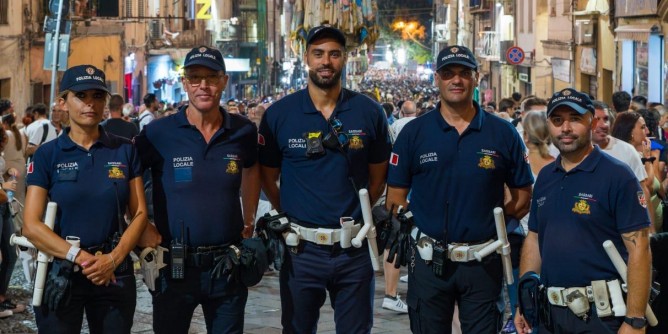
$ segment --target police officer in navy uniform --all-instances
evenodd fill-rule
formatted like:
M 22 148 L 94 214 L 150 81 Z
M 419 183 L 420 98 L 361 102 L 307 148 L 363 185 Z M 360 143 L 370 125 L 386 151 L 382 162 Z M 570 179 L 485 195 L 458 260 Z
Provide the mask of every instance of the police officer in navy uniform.
M 153 297 L 153 324 L 155 333 L 187 333 L 195 307 L 202 305 L 208 333 L 243 333 L 244 311 L 248 293 L 247 288 L 226 270 L 220 271 L 230 250 L 239 245 L 241 239 L 252 235 L 260 189 L 259 168 L 257 162 L 257 130 L 254 123 L 242 116 L 230 114 L 218 105 L 228 80 L 222 55 L 217 49 L 202 46 L 192 49 L 185 57 L 183 84 L 188 96 L 188 104 L 171 116 L 156 120 L 147 125 L 135 139 L 145 168 L 151 168 L 154 185 L 153 195 L 155 226 L 149 224 L 145 237 L 151 240 L 161 235 L 163 247 L 172 248 L 165 258 L 171 257 L 171 264 L 161 271 Z M 184 261 L 186 268 L 179 269 Z
M 432 256 L 440 256 L 444 266 L 434 266 L 421 258 L 414 248 L 410 263 L 407 298 L 411 328 L 414 333 L 450 333 L 455 301 L 459 306 L 459 317 L 463 333 L 498 333 L 500 324 L 500 315 L 496 303 L 502 287 L 502 269 L 500 256 L 495 253 L 478 262 L 471 255 L 455 259 L 447 249 L 456 245 L 477 249 L 497 237 L 492 209 L 503 206 L 506 215 L 520 218 L 528 212 L 533 179 L 522 140 L 510 123 L 484 112 L 472 98 L 478 80 L 477 63 L 470 50 L 461 46 L 449 46 L 438 54 L 435 80 L 440 92 L 440 100 L 435 109 L 407 124 L 395 142 L 390 161 L 386 207 L 395 209 L 400 205 L 414 213 L 415 237 L 426 240 L 444 251 Z M 504 183 L 509 187 L 510 197 L 504 206 Z M 412 188 L 411 200 L 408 206 L 407 195 Z
M 129 140 L 106 133 L 100 124 L 109 95 L 104 73 L 91 65 L 80 65 L 68 69 L 63 76 L 57 101 L 58 107 L 70 114 L 70 125 L 59 138 L 40 146 L 28 168 L 24 226 L 23 233 L 37 248 L 55 257 L 48 276 L 42 306 L 35 309 L 39 333 L 80 333 L 84 310 L 92 333 L 130 333 L 136 302 L 136 289 L 132 263 L 128 254 L 136 245 L 147 224 L 146 207 L 137 152 Z M 58 203 L 54 232 L 41 222 L 48 200 Z M 66 242 L 66 237 L 79 237 L 80 247 Z M 120 229 L 125 229 L 120 240 L 111 240 Z M 123 218 L 127 209 L 131 221 L 127 227 Z M 75 269 L 72 262 L 81 268 Z
M 556 161 L 544 167 L 537 177 L 532 201 L 528 235 L 524 243 L 521 258 L 520 273 L 534 272 L 540 274 L 540 282 L 546 286 L 548 303 L 543 306 L 551 317 L 551 326 L 542 319 L 538 333 L 643 333 L 646 322 L 644 316 L 648 298 L 651 259 L 648 236 L 650 223 L 646 207 L 647 203 L 637 179 L 628 166 L 606 154 L 591 143 L 591 130 L 596 127 L 595 109 L 588 95 L 569 88 L 553 94 L 547 112 L 550 135 L 560 154 Z M 563 290 L 591 286 L 593 281 L 622 280 L 601 244 L 609 239 L 628 262 L 628 288 L 625 317 L 612 315 L 601 316 L 605 310 L 600 310 L 585 297 L 581 305 L 590 306 L 588 311 L 579 311 L 569 298 L 563 298 Z M 530 325 L 518 311 L 514 322 L 519 333 L 530 333 Z M 606 295 L 602 301 L 609 300 Z
M 330 26 L 318 26 L 308 32 L 305 59 L 309 68 L 309 79 L 307 88 L 286 96 L 269 107 L 260 124 L 259 148 L 263 188 L 274 208 L 284 211 L 300 228 L 302 240 L 288 252 L 280 276 L 283 333 L 316 333 L 320 309 L 328 291 L 334 312 L 337 333 L 369 333 L 372 327 L 374 276 L 366 241 L 361 248 L 349 247 L 343 248 L 339 242 L 332 241 L 340 232 L 342 217 L 352 217 L 358 221 L 362 218 L 358 189 L 367 187 L 372 204 L 383 192 L 390 148 L 387 123 L 382 107 L 367 97 L 342 87 L 341 75 L 346 62 L 346 40 L 341 31 Z M 326 229 L 328 237 L 322 240 L 311 239 L 306 235 L 318 228 Z M 280 190 L 277 184 L 280 174 Z

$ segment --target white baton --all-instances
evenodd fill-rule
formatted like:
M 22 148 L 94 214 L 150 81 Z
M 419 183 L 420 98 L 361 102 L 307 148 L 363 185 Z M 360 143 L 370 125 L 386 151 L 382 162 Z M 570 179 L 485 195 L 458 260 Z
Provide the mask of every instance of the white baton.
M 352 245 L 357 248 L 361 247 L 364 238 L 368 238 L 369 253 L 374 271 L 379 271 L 380 269 L 378 257 L 379 258 L 376 240 L 376 232 L 375 227 L 373 224 L 368 190 L 363 188 L 359 190 L 359 195 L 364 224 L 358 233 L 351 241 Z
M 611 240 L 607 240 L 603 243 L 603 247 L 613 263 L 614 266 L 620 275 L 624 283 L 627 283 L 627 266 L 614 244 Z M 649 304 L 646 306 L 645 315 L 649 325 L 653 327 L 657 325 L 658 321 L 656 317 Z

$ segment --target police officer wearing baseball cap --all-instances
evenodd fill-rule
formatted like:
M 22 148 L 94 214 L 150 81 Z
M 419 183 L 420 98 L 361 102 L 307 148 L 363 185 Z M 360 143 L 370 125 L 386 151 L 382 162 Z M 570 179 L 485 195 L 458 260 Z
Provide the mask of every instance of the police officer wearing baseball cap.
M 539 333 L 565 332 L 570 333 L 642 333 L 646 325 L 645 310 L 648 301 L 650 276 L 649 227 L 650 223 L 646 207 L 647 203 L 637 179 L 628 166 L 606 154 L 591 143 L 591 130 L 595 128 L 594 107 L 588 96 L 574 89 L 568 88 L 555 93 L 549 101 L 547 113 L 550 136 L 560 153 L 556 160 L 542 169 L 535 183 L 529 222 L 529 231 L 522 249 L 520 272 L 526 278 L 532 272 L 540 275 L 540 281 L 546 288 L 547 301 L 541 306 L 548 316 L 540 318 Z M 624 305 L 620 287 L 621 277 L 601 244 L 610 239 L 623 257 L 628 260 L 628 289 Z M 516 314 L 515 322 L 518 333 L 528 333 L 535 319 L 524 319 L 521 308 Z M 586 294 L 587 288 L 594 289 L 594 300 L 590 300 Z M 615 313 L 620 308 L 626 308 L 625 315 Z M 599 282 L 605 282 L 602 290 L 596 289 Z M 617 300 L 622 301 L 622 305 L 617 305 Z
M 316 333 L 321 308 L 328 292 L 331 299 L 337 333 L 370 333 L 373 323 L 373 307 L 374 275 L 366 240 L 360 248 L 350 247 L 350 239 L 340 243 L 338 237 L 345 238 L 341 230 L 341 217 L 351 217 L 359 222 L 362 216 L 357 189 L 367 188 L 373 204 L 383 192 L 390 148 L 387 120 L 381 106 L 366 96 L 342 87 L 341 77 L 346 61 L 346 38 L 340 30 L 326 25 L 310 29 L 304 58 L 309 68 L 308 87 L 278 100 L 267 109 L 260 123 L 260 159 L 264 191 L 274 207 L 285 212 L 298 227 L 302 236 L 297 245 L 285 253 L 285 262 L 280 272 L 283 333 Z M 325 238 L 319 239 L 313 236 L 316 231 Z M 280 189 L 275 185 L 280 175 L 281 181 Z
M 248 291 L 243 278 L 232 274 L 234 267 L 228 265 L 236 254 L 242 239 L 252 235 L 260 189 L 259 168 L 257 162 L 257 130 L 255 124 L 243 116 L 230 113 L 218 105 L 228 80 L 222 55 L 217 49 L 203 46 L 194 48 L 186 55 L 182 82 L 190 102 L 175 114 L 149 123 L 135 139 L 144 168 L 151 168 L 154 187 L 153 195 L 155 226 L 149 224 L 144 237 L 151 240 L 161 240 L 163 247 L 172 249 L 165 256 L 172 259 L 156 282 L 156 289 L 153 293 L 153 328 L 156 333 L 188 333 L 194 309 L 200 304 L 203 309 L 208 333 L 243 333 L 244 312 Z
M 510 123 L 483 111 L 472 98 L 478 79 L 477 62 L 472 52 L 464 46 L 448 46 L 438 54 L 435 78 L 440 100 L 435 109 L 408 123 L 397 137 L 390 160 L 386 208 L 408 207 L 414 215 L 414 238 L 433 244 L 435 261 L 427 261 L 413 248 L 414 257 L 407 259 L 410 264 L 407 299 L 412 332 L 417 333 L 442 333 L 450 331 L 455 301 L 459 307 L 459 317 L 463 333 L 497 333 L 500 328 L 500 313 L 496 305 L 502 286 L 502 269 L 500 256 L 494 253 L 478 261 L 472 256 L 473 251 L 482 247 L 497 237 L 493 212 L 494 207 L 503 207 L 505 214 L 519 219 L 528 212 L 533 179 L 522 140 Z M 461 257 L 448 250 L 460 246 L 472 251 Z M 510 188 L 510 200 L 504 206 L 504 184 Z M 407 200 L 408 190 L 412 191 L 410 205 Z M 435 265 L 436 260 L 444 265 Z
M 130 333 L 136 302 L 136 289 L 132 263 L 128 254 L 136 245 L 147 224 L 146 208 L 138 154 L 129 140 L 106 133 L 100 124 L 109 94 L 104 73 L 93 65 L 78 65 L 65 71 L 60 84 L 60 92 L 55 104 L 62 110 L 69 113 L 70 125 L 58 139 L 40 145 L 28 169 L 23 234 L 39 249 L 55 257 L 49 268 L 42 305 L 35 309 L 36 320 L 40 333 L 80 333 L 82 324 L 82 316 L 85 311 L 91 332 Z M 55 228 L 51 230 L 41 221 L 48 200 L 58 204 Z M 66 238 L 80 240 L 71 244 Z M 125 220 L 126 213 L 130 220 Z

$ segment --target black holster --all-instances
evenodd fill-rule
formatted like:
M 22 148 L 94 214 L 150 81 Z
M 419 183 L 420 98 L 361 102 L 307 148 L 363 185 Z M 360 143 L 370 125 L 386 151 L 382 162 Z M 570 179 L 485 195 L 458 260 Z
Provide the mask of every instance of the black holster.
M 541 284 L 539 275 L 534 272 L 526 272 L 520 279 L 518 285 L 518 294 L 519 312 L 531 327 L 536 329 L 541 322 L 546 328 L 551 329 L 552 325 L 551 316 L 549 308 L 549 302 L 547 299 L 547 293 L 545 287 Z
M 273 263 L 274 268 L 280 271 L 285 258 L 286 245 L 282 234 L 290 229 L 290 224 L 285 222 L 288 217 L 282 212 L 273 214 L 269 212 L 259 219 L 256 225 L 256 232 L 257 234 L 263 242 L 267 251 L 267 259 L 268 263 Z

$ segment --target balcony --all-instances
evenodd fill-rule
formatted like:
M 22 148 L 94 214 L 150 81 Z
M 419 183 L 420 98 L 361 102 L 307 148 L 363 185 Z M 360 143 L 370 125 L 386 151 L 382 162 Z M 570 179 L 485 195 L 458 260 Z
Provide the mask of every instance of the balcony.
M 487 32 L 479 32 L 479 38 L 476 44 L 475 51 L 478 57 L 484 58 L 489 61 L 498 61 L 500 58 L 500 50 L 499 33 L 494 31 Z

